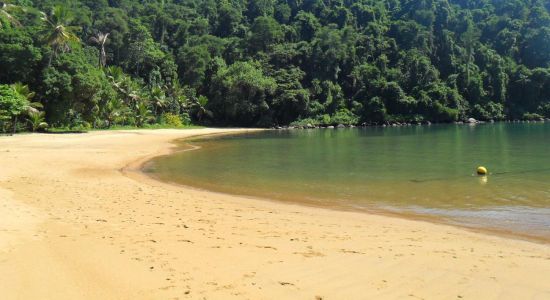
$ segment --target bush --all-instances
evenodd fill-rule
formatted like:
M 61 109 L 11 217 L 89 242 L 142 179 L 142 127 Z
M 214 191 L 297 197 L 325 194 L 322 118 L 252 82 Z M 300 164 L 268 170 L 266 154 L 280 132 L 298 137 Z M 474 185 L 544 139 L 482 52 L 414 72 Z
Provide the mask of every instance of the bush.
M 443 105 L 438 102 L 435 102 L 433 108 L 433 115 L 432 117 L 434 121 L 439 122 L 452 122 L 458 120 L 459 112 L 457 109 L 450 108 Z
M 533 121 L 535 120 L 539 120 L 543 119 L 543 116 L 539 114 L 535 113 L 524 113 L 523 118 L 525 120 Z
M 6 85 L 0 85 L 0 130 L 5 132 L 9 130 L 10 124 L 14 126 L 18 125 L 12 122 L 12 120 L 15 121 L 15 118 L 22 114 L 29 105 L 29 103 L 27 99 L 10 86 Z
M 503 105 L 499 103 L 489 102 L 484 107 L 479 104 L 477 104 L 473 107 L 472 112 L 474 118 L 482 120 L 501 120 L 505 118 L 504 109 Z
M 184 125 L 181 118 L 177 115 L 172 113 L 166 113 L 162 115 L 162 124 L 168 125 L 169 126 L 178 128 L 183 126 Z
M 380 97 L 373 97 L 367 101 L 363 108 L 364 110 L 364 117 L 366 122 L 382 123 L 386 121 L 389 117 L 385 105 L 383 101 Z
M 295 121 L 290 124 L 292 126 L 306 126 L 308 125 L 317 126 L 321 125 L 321 121 L 317 119 L 309 118 L 305 118 L 307 119 L 302 119 Z
M 547 118 L 550 118 L 550 103 L 546 103 L 546 104 L 539 106 L 538 111 L 541 115 Z
M 354 125 L 358 123 L 359 122 L 359 118 L 354 114 L 350 111 L 346 109 L 342 109 L 342 110 L 337 111 L 335 115 L 331 117 L 331 121 L 333 125 L 341 124 L 348 125 Z
M 190 115 L 189 114 L 185 112 L 180 115 L 181 123 L 182 121 L 183 125 L 187 126 L 191 125 L 192 120 L 191 119 Z
M 80 120 L 75 124 L 77 125 L 70 126 L 71 130 L 77 132 L 86 132 L 92 129 L 92 125 L 89 123 L 85 121 L 80 121 Z
M 419 111 L 426 116 L 430 120 L 437 122 L 452 122 L 458 120 L 459 115 L 459 111 L 460 110 L 448 107 L 437 101 L 435 101 L 426 96 L 424 96 L 421 101 L 419 101 L 418 105 Z
M 321 123 L 325 125 L 331 125 L 331 119 L 330 115 L 326 114 L 325 114 L 321 116 Z

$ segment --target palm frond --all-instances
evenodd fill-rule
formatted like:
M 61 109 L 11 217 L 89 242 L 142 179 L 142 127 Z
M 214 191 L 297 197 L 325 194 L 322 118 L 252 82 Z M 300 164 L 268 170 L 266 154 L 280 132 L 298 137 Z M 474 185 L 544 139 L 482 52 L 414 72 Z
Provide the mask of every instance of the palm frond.
M 2 16 L 8 20 L 11 23 L 16 26 L 21 26 L 21 23 L 9 12 L 14 11 L 24 11 L 21 7 L 14 5 L 1 2 L 0 3 L 0 16 Z M 1 28 L 1 24 L 0 22 L 0 26 Z

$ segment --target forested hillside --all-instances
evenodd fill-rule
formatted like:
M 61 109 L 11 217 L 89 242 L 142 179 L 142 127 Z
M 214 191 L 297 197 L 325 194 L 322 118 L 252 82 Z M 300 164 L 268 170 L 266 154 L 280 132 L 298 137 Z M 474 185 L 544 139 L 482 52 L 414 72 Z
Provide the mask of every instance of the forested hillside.
M 116 125 L 141 126 L 158 122 L 176 126 L 190 122 L 211 125 L 268 126 L 289 124 L 296 121 L 315 124 L 350 124 L 396 122 L 450 122 L 472 117 L 483 120 L 550 118 L 550 2 L 539 0 L 177 0 L 78 0 L 72 1 L 30 0 L 0 2 L 0 129 L 8 132 L 15 121 L 19 130 L 37 130 L 46 126 L 78 128 L 108 128 Z

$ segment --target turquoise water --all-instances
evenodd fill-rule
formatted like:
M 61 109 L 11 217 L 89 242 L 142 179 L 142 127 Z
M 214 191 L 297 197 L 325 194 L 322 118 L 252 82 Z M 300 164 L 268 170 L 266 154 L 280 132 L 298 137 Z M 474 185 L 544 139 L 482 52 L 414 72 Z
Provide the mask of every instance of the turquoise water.
M 381 210 L 436 218 L 449 223 L 470 227 L 503 231 L 543 239 L 550 238 L 550 123 L 501 123 L 473 126 L 461 125 L 413 126 L 408 127 L 300 130 L 276 131 L 193 140 L 189 143 L 202 148 L 195 151 L 187 151 L 156 159 L 147 166 L 147 170 L 162 180 L 228 193 L 255 196 L 314 205 L 363 210 Z M 477 177 L 474 173 L 478 165 L 486 166 L 491 174 L 486 177 Z

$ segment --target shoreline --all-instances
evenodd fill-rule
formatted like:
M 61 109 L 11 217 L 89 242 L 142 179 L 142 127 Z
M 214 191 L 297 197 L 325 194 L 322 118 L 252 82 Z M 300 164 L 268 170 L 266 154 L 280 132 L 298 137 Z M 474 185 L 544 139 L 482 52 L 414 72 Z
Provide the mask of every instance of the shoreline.
M 547 245 L 471 232 L 452 226 L 356 212 L 345 212 L 241 197 L 175 186 L 136 173 L 141 179 L 131 178 L 135 164 L 174 150 L 174 140 L 196 134 L 229 132 L 223 128 L 177 131 L 100 132 L 91 134 L 55 136 L 31 135 L 0 139 L 0 195 L 0 213 L 15 217 L 0 223 L 0 290 L 6 299 L 91 299 L 104 298 L 165 299 L 228 298 L 241 299 L 390 298 L 416 297 L 431 298 L 487 298 L 550 297 L 550 284 L 545 279 L 550 273 L 550 257 Z
M 475 233 L 490 235 L 506 238 L 536 243 L 544 245 L 550 245 L 550 237 L 543 237 L 515 231 L 496 228 L 479 227 L 463 225 L 446 220 L 442 217 L 402 211 L 393 211 L 389 209 L 374 207 L 360 207 L 335 204 L 324 204 L 301 201 L 297 199 L 289 200 L 274 199 L 267 197 L 235 193 L 218 190 L 212 190 L 206 187 L 196 186 L 195 185 L 163 180 L 154 174 L 144 170 L 150 162 L 157 158 L 170 155 L 181 152 L 198 151 L 203 148 L 191 143 L 192 140 L 198 138 L 204 138 L 208 139 L 220 136 L 245 134 L 248 132 L 238 132 L 236 133 L 223 133 L 191 136 L 180 139 L 176 139 L 171 143 L 175 146 L 167 150 L 167 152 L 141 159 L 127 166 L 123 172 L 126 175 L 135 178 L 153 180 L 185 189 L 193 189 L 199 191 L 217 194 L 277 203 L 293 205 L 300 205 L 306 207 L 331 210 L 343 212 L 355 212 L 378 215 L 393 218 L 402 218 L 408 220 L 426 222 L 438 225 L 443 225 L 450 226 Z M 188 145 L 189 149 L 178 149 Z M 265 130 L 259 130 L 253 132 L 260 132 Z

